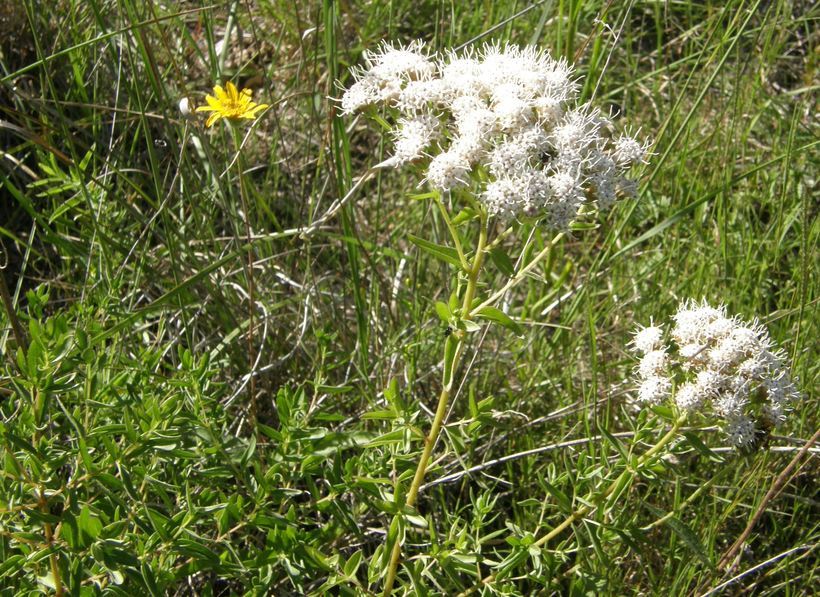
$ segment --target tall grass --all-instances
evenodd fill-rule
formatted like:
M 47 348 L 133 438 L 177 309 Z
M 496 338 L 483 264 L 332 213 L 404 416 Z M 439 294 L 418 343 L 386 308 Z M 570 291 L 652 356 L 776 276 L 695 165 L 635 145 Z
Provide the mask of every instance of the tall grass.
M 5 283 L 24 337 L 16 339 L 7 311 L 2 311 L 0 401 L 0 589 L 8 595 L 41 590 L 80 594 L 364 594 L 377 591 L 386 565 L 379 548 L 399 507 L 393 482 L 412 471 L 440 389 L 440 347 L 445 332 L 432 306 L 450 295 L 450 271 L 408 242 L 409 233 L 442 243 L 448 230 L 411 173 L 387 170 L 355 184 L 382 156 L 389 139 L 360 120 L 340 119 L 335 101 L 362 51 L 387 40 L 424 39 L 440 49 L 486 40 L 536 44 L 573 61 L 584 80 L 583 96 L 618 113 L 618 122 L 656 139 L 637 202 L 623 203 L 593 231 L 580 232 L 556 248 L 543 268 L 508 295 L 526 330 L 520 339 L 496 328 L 476 335 L 465 351 L 443 434 L 408 525 L 396 591 L 449 594 L 469 590 L 511 556 L 522 562 L 492 588 L 505 593 L 704 593 L 723 585 L 729 593 L 806 594 L 817 581 L 817 447 L 798 460 L 775 500 L 763 498 L 818 426 L 815 386 L 818 376 L 816 175 L 817 9 L 811 2 L 616 2 L 555 0 L 543 2 L 240 2 L 221 4 L 62 0 L 49 4 L 7 1 L 0 24 L 0 225 Z M 784 430 L 751 453 L 733 453 L 714 429 L 689 434 L 662 466 L 544 548 L 529 548 L 616 471 L 619 442 L 653 443 L 641 433 L 648 420 L 629 406 L 631 359 L 624 348 L 635 323 L 666 318 L 688 296 L 726 303 L 733 314 L 762 315 L 772 335 L 787 351 L 804 396 Z M 177 102 L 186 95 L 199 105 L 213 84 L 228 79 L 251 88 L 272 109 L 245 130 L 243 204 L 230 132 L 181 115 Z M 717 563 L 762 507 L 752 533 L 728 570 Z M 256 417 L 249 416 L 251 386 L 258 402 Z M 535 251 L 550 240 L 536 235 Z

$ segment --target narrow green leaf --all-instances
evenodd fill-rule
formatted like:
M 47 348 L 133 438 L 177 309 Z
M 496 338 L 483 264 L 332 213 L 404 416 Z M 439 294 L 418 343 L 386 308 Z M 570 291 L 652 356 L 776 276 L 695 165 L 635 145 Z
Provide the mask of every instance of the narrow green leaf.
M 350 577 L 354 577 L 360 565 L 363 558 L 362 551 L 357 551 L 348 558 L 343 567 L 343 570 L 346 576 Z
M 705 565 L 711 569 L 713 566 L 707 555 L 706 550 L 696 533 L 691 528 L 678 518 L 673 516 L 668 518 L 664 521 L 683 542 L 701 561 Z M 644 502 L 644 506 L 660 519 L 667 515 L 664 511 L 648 503 Z
M 364 420 L 391 420 L 396 418 L 396 413 L 392 410 L 375 410 L 363 414 L 361 418 Z
M 510 330 L 517 335 L 523 335 L 523 330 L 519 324 L 501 310 L 495 307 L 487 306 L 476 313 L 476 316 L 495 322 Z
M 387 403 L 391 405 L 395 405 L 399 404 L 400 396 L 398 386 L 398 379 L 393 376 L 384 391 L 384 396 Z
M 415 194 L 411 194 L 407 196 L 413 200 L 418 200 L 418 201 L 435 198 L 439 195 L 438 191 L 433 191 L 429 192 Z M 391 127 L 388 127 L 388 131 Z
M 458 298 L 458 293 L 454 290 L 451 294 L 448 301 L 448 306 L 451 312 L 455 312 L 459 309 L 460 305 L 459 296 Z
M 385 445 L 393 444 L 403 442 L 405 437 L 405 429 L 396 429 L 375 438 L 369 442 L 364 446 L 370 448 Z
M 544 479 L 543 484 L 546 489 L 555 499 L 561 509 L 568 512 L 572 510 L 572 505 L 571 501 L 565 493 L 545 480 Z
M 609 511 L 617 505 L 620 498 L 623 494 L 631 485 L 633 478 L 632 474 L 622 474 L 617 480 L 614 490 L 607 499 L 606 507 L 606 511 Z
M 607 429 L 600 425 L 598 425 L 598 429 L 604 438 L 622 457 L 627 462 L 629 457 L 627 452 L 622 443 L 607 430 Z
M 724 459 L 718 454 L 707 447 L 697 435 L 691 432 L 682 432 L 687 441 L 687 443 L 699 453 L 711 461 L 716 462 L 723 462 Z
M 514 276 L 515 272 L 513 262 L 502 247 L 496 247 L 490 251 L 490 255 L 491 259 L 497 268 L 504 274 L 509 277 Z
M 408 239 L 414 244 L 422 250 L 438 260 L 444 261 L 460 268 L 461 264 L 457 251 L 451 248 L 431 242 L 413 235 L 408 235 Z
M 451 222 L 454 226 L 458 226 L 462 224 L 470 221 L 477 216 L 477 212 L 473 209 L 469 207 L 466 207 L 457 214 L 452 218 Z
M 480 325 L 474 321 L 465 319 L 466 320 L 459 320 L 457 323 L 457 328 L 463 330 L 468 333 L 475 333 L 481 329 L 481 325 Z
M 439 317 L 444 323 L 448 323 L 452 316 L 452 314 L 448 305 L 440 301 L 436 301 L 435 305 L 435 309 Z

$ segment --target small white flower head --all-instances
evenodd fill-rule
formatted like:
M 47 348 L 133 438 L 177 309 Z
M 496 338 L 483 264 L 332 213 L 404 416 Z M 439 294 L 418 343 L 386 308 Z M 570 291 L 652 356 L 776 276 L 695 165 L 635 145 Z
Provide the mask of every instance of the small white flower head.
M 574 110 L 567 113 L 557 127 L 553 130 L 552 141 L 555 147 L 562 153 L 574 154 L 579 152 L 582 156 L 598 139 L 598 116 L 596 112 L 588 112 L 584 110 Z
M 562 169 L 554 173 L 550 178 L 550 184 L 552 191 L 552 195 L 559 201 L 571 201 L 583 192 L 579 185 L 577 178 L 568 171 Z
M 470 163 L 459 151 L 449 151 L 440 153 L 431 160 L 427 172 L 427 180 L 433 187 L 441 191 L 448 191 L 460 187 L 467 186 L 469 182 Z
M 661 349 L 663 346 L 663 338 L 664 332 L 661 327 L 651 324 L 646 327 L 640 327 L 635 333 L 631 344 L 638 353 L 642 354 L 646 354 L 652 351 Z
M 734 320 L 726 317 L 719 316 L 707 325 L 704 331 L 704 337 L 709 341 L 719 340 L 730 335 L 737 325 Z
M 452 51 L 448 51 L 444 59 L 439 61 L 438 67 L 441 74 L 441 80 L 449 91 L 449 95 L 452 100 L 467 96 L 478 97 L 486 91 L 481 63 L 469 54 L 461 56 Z
M 439 121 L 431 115 L 422 115 L 412 118 L 399 120 L 399 128 L 394 131 L 395 141 L 394 145 L 395 151 L 394 157 L 387 161 L 390 165 L 397 166 L 410 162 L 422 157 L 425 150 L 436 136 Z
M 647 146 L 629 136 L 623 135 L 618 138 L 614 144 L 613 159 L 621 166 L 627 168 L 643 162 L 646 155 Z
M 344 94 L 341 101 L 342 109 L 342 114 L 350 114 L 359 110 L 366 106 L 376 103 L 380 100 L 381 92 L 379 82 L 373 78 L 364 78 L 354 83 Z
M 578 83 L 572 79 L 572 68 L 564 57 L 559 60 L 551 62 L 550 69 L 544 73 L 542 95 L 553 97 L 565 102 L 576 98 L 578 93 L 579 87 Z
M 501 46 L 497 44 L 490 44 L 484 46 L 481 52 L 481 71 L 486 87 L 491 90 L 505 84 L 514 82 L 519 72 L 526 69 L 530 66 L 528 59 L 522 55 L 521 51 L 517 46 L 509 45 Z
M 760 330 L 742 325 L 736 325 L 727 336 L 720 340 L 717 344 L 709 353 L 709 360 L 716 369 L 723 369 L 735 365 L 748 358 L 753 358 L 762 354 L 768 347 L 761 337 Z
M 489 151 L 489 160 L 488 165 L 490 173 L 497 178 L 523 174 L 526 170 L 530 169 L 530 162 L 533 156 L 528 147 L 517 139 L 503 141 Z
M 614 205 L 617 199 L 617 188 L 615 179 L 610 172 L 595 172 L 590 178 L 590 184 L 600 211 L 606 211 Z
M 737 374 L 748 379 L 761 381 L 765 379 L 772 367 L 771 362 L 763 355 L 755 355 L 740 362 L 737 367 Z
M 394 80 L 398 79 L 413 80 L 431 78 L 436 73 L 436 66 L 425 53 L 425 44 L 418 39 L 405 46 L 383 43 L 381 47 L 374 51 L 365 52 L 365 60 L 369 67 L 365 72 L 365 76 L 374 77 L 381 80 Z
M 487 184 L 486 190 L 483 195 L 483 200 L 491 213 L 501 216 L 503 218 L 508 218 L 520 212 L 520 206 L 525 201 L 526 193 L 522 180 L 517 178 L 499 178 Z
M 741 384 L 719 395 L 714 401 L 714 409 L 717 414 L 724 418 L 742 415 L 745 411 L 748 401 L 748 394 L 749 386 L 745 384 Z
M 801 396 L 795 385 L 786 371 L 780 371 L 771 377 L 765 379 L 763 383 L 767 393 L 769 401 L 776 404 L 786 406 L 798 400 Z
M 547 151 L 550 147 L 550 142 L 549 137 L 545 132 L 542 125 L 536 123 L 523 128 L 512 138 L 525 147 L 531 152 L 534 157 L 539 157 L 541 153 Z
M 453 138 L 450 147 L 449 151 L 462 157 L 471 167 L 475 164 L 485 159 L 487 154 L 486 143 L 485 138 L 479 135 L 470 134 Z
M 639 375 L 644 379 L 662 374 L 666 369 L 669 360 L 669 356 L 664 349 L 648 351 L 641 359 L 638 368 Z
M 496 102 L 493 109 L 499 125 L 503 131 L 513 134 L 534 121 L 536 116 L 534 111 L 528 101 L 515 97 L 506 97 L 500 101 Z
M 674 317 L 675 325 L 672 332 L 675 339 L 681 345 L 702 343 L 706 340 L 705 331 L 710 324 L 719 319 L 725 319 L 725 306 L 713 308 L 704 301 L 700 303 L 692 301 L 683 304 Z
M 749 323 L 737 316 L 728 318 L 725 306 L 713 307 L 706 302 L 685 301 L 673 317 L 672 342 L 668 347 L 662 344 L 663 326 L 653 324 L 638 331 L 632 342 L 635 351 L 644 355 L 636 368 L 639 400 L 645 403 L 652 387 L 647 381 L 661 376 L 672 381 L 676 387 L 674 402 L 681 411 L 718 418 L 732 444 L 740 448 L 753 444 L 759 428 L 770 429 L 783 423 L 800 395 L 789 374 L 784 353 L 775 349 L 766 329 L 755 320 Z
M 754 422 L 751 418 L 743 415 L 738 415 L 727 419 L 724 430 L 731 444 L 738 448 L 746 448 L 750 446 L 754 443 L 756 430 Z
M 406 114 L 412 114 L 429 111 L 431 107 L 437 105 L 443 101 L 444 93 L 439 79 L 432 79 L 428 80 L 411 80 L 400 90 L 395 102 L 395 106 L 402 112 Z
M 565 113 L 564 108 L 564 101 L 552 96 L 540 96 L 533 99 L 531 103 L 534 110 L 538 118 L 549 125 L 553 125 L 558 122 L 563 118 Z
M 695 378 L 697 386 L 703 391 L 706 396 L 717 395 L 726 384 L 726 378 L 716 371 L 707 369 L 698 371 Z
M 546 215 L 546 223 L 549 228 L 556 231 L 568 229 L 570 225 L 577 217 L 583 202 L 580 194 L 567 197 L 560 201 L 550 202 L 545 209 Z
M 480 104 L 472 107 L 465 107 L 459 111 L 455 122 L 458 135 L 464 137 L 478 137 L 483 139 L 483 143 L 487 144 L 491 135 L 497 130 L 499 126 L 496 114 L 485 106 Z
M 524 180 L 526 199 L 526 204 L 523 208 L 524 213 L 529 216 L 534 216 L 540 211 L 542 211 L 552 198 L 552 189 L 549 178 L 544 170 L 530 169 L 524 173 Z
M 703 404 L 707 396 L 704 393 L 701 387 L 696 383 L 688 382 L 677 388 L 675 395 L 675 402 L 680 409 L 686 411 L 694 411 L 699 409 Z
M 671 383 L 668 378 L 659 376 L 653 376 L 643 380 L 638 389 L 638 399 L 641 403 L 653 405 L 660 404 L 669 397 L 671 388 Z

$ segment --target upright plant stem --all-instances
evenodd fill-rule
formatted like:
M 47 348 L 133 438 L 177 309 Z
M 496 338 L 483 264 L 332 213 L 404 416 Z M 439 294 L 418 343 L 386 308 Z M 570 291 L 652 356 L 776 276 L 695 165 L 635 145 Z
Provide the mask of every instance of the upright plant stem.
M 49 510 L 48 501 L 43 486 L 38 482 L 34 482 L 23 465 L 16 456 L 12 447 L 4 439 L 3 445 L 7 456 L 14 464 L 14 468 L 19 471 L 24 480 L 33 488 L 40 511 L 45 515 L 49 515 Z M 49 562 L 54 584 L 54 593 L 57 597 L 61 597 L 65 593 L 56 550 L 49 555 Z M 47 522 L 43 522 L 44 534 L 48 548 L 53 548 L 54 544 L 54 535 L 51 523 Z M 37 440 L 32 443 L 37 446 Z
M 245 266 L 248 289 L 248 310 L 249 326 L 247 336 L 248 353 L 249 397 L 249 423 L 254 437 L 258 442 L 258 418 L 257 399 L 255 385 L 254 367 L 256 359 L 254 336 L 254 276 L 253 272 L 254 260 L 254 252 L 252 248 L 247 253 L 247 262 Z M 244 161 L 241 154 L 241 140 L 237 130 L 231 125 L 231 130 L 237 155 L 236 163 L 239 181 L 240 197 L 243 214 L 243 221 L 247 243 L 251 245 L 253 238 L 252 232 L 249 222 L 250 213 L 249 212 L 244 181 Z
M 445 360 L 443 386 L 430 431 L 425 437 L 423 451 L 418 463 L 411 485 L 404 502 L 405 508 L 414 506 L 427 469 L 428 463 L 444 422 L 451 395 L 453 380 L 463 349 L 463 341 L 459 336 L 452 334 L 446 338 L 444 350 Z M 462 302 L 462 319 L 472 318 L 471 307 L 476 293 L 479 276 L 483 263 L 488 234 L 488 219 L 486 214 L 482 213 L 478 245 L 469 270 L 467 283 Z M 401 554 L 401 542 L 397 537 L 392 549 L 383 594 L 386 597 L 391 594 L 396 575 Z M 452 362 L 447 364 L 448 355 L 452 355 Z

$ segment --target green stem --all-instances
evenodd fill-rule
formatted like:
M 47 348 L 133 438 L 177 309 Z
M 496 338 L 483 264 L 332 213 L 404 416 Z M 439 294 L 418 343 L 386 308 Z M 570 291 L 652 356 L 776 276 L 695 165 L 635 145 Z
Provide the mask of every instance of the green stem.
M 58 559 L 56 552 L 49 555 L 49 560 L 54 586 L 56 597 L 61 597 L 64 593 L 64 591 Z M 46 541 L 49 548 L 53 548 L 54 544 L 54 534 L 50 523 L 44 522 L 43 524 Z M 40 510 L 44 515 L 49 515 L 49 507 L 41 486 L 38 499 Z
M 686 421 L 686 415 L 681 415 L 675 421 L 667 433 L 653 446 L 638 459 L 633 468 L 627 467 L 606 489 L 593 499 L 588 501 L 600 502 L 608 497 L 631 476 L 635 476 L 645 464 L 655 456 L 676 437 L 681 425 Z M 571 513 L 564 521 L 534 543 L 533 547 L 541 547 L 560 534 L 568 527 L 594 510 L 598 506 L 584 505 Z M 481 585 L 488 585 L 496 580 L 497 574 L 491 574 L 481 581 Z M 461 595 L 468 594 L 473 591 L 467 591 Z
M 472 266 L 468 271 L 468 283 L 463 300 L 462 309 L 462 319 L 470 319 L 472 316 L 472 304 L 477 288 L 477 284 L 480 271 L 483 264 L 488 234 L 488 217 L 486 213 L 481 212 L 481 222 L 480 233 L 476 252 Z
M 488 306 L 492 305 L 500 299 L 511 289 L 523 281 L 529 272 L 533 270 L 541 261 L 549 255 L 553 248 L 564 236 L 564 231 L 554 237 L 532 260 L 512 277 L 508 281 L 503 287 L 492 295 L 477 307 L 476 311 Z
M 470 272 L 470 266 L 464 254 L 459 236 L 446 209 L 443 204 L 440 197 L 436 197 L 435 202 L 438 207 L 450 233 L 462 267 L 465 272 Z
M 445 363 L 444 370 L 443 388 L 440 394 L 438 404 L 430 430 L 424 440 L 424 448 L 416 469 L 413 480 L 404 502 L 405 508 L 414 506 L 427 469 L 428 463 L 442 427 L 450 400 L 454 375 L 459 363 L 464 344 L 462 339 L 453 334 L 446 339 L 444 352 L 446 361 L 447 355 L 452 354 L 452 364 Z M 481 226 L 478 243 L 472 264 L 468 269 L 468 280 L 462 303 L 462 319 L 470 319 L 472 315 L 471 306 L 476 293 L 480 271 L 483 264 L 488 234 L 488 218 L 486 213 L 481 212 Z M 401 541 L 397 537 L 392 549 L 383 592 L 384 597 L 391 595 L 397 572 L 401 551 Z M 452 343 L 456 343 L 454 351 Z
M 248 288 L 248 299 L 249 303 L 248 312 L 249 324 L 247 336 L 249 381 L 248 385 L 249 395 L 249 425 L 258 443 L 259 439 L 257 401 L 255 384 L 254 367 L 256 358 L 254 336 L 254 278 L 253 274 L 254 254 L 252 249 L 247 252 L 247 262 L 245 266 L 245 271 Z M 249 222 L 250 213 L 249 213 L 244 180 L 244 161 L 242 157 L 241 136 L 231 123 L 230 127 L 236 151 L 236 162 L 239 181 L 240 198 L 243 212 L 243 221 L 246 241 L 249 245 L 252 241 L 252 233 Z M 241 244 L 237 238 L 237 244 Z
M 50 512 L 48 502 L 42 484 L 34 482 L 23 465 L 16 456 L 11 446 L 6 442 L 4 437 L 3 446 L 7 455 L 14 463 L 14 469 L 19 472 L 25 482 L 34 488 L 37 501 L 37 506 L 42 513 L 47 516 Z M 54 583 L 55 595 L 61 597 L 64 593 L 64 588 L 58 561 L 58 554 L 54 552 L 49 554 L 49 563 Z M 43 526 L 46 543 L 49 549 L 54 547 L 54 533 L 50 522 L 43 522 Z M 33 445 L 37 446 L 39 442 L 39 431 L 35 430 L 32 440 Z

